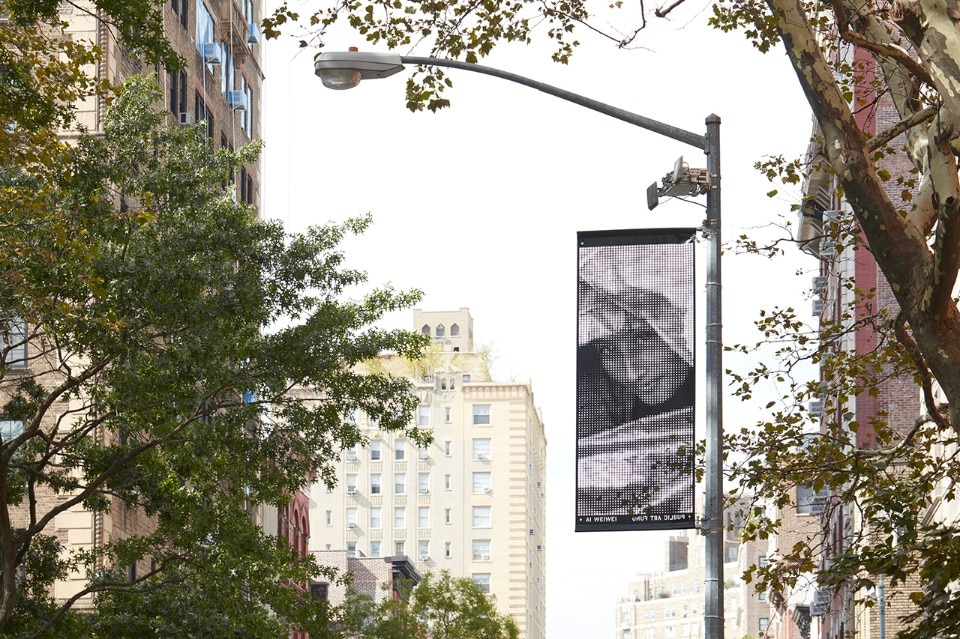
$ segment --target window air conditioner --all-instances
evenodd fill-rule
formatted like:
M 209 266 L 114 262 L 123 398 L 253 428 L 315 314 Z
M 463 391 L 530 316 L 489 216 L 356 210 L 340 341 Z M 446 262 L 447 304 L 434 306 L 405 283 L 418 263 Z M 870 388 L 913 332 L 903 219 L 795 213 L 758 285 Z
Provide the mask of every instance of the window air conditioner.
M 203 43 L 201 47 L 202 49 L 203 63 L 217 65 L 221 64 L 221 56 L 220 45 L 217 43 Z
M 428 561 L 430 557 L 426 554 L 422 554 L 419 556 L 419 560 L 422 561 Z
M 420 491 L 421 494 L 429 494 L 429 492 L 430 492 L 428 488 L 421 488 Z
M 425 451 L 421 451 L 419 456 L 421 460 L 425 460 L 429 459 L 429 452 Z
M 492 493 L 492 489 L 488 487 L 486 488 L 484 488 L 483 491 L 486 494 L 490 494 Z
M 347 494 L 354 494 L 357 492 L 357 488 L 354 486 L 348 486 L 346 490 Z
M 349 461 L 355 461 L 357 460 L 357 456 L 355 452 L 348 452 L 346 455 L 346 459 Z
M 227 92 L 227 100 L 230 106 L 235 110 L 242 111 L 246 111 L 247 107 L 247 97 L 245 91 L 235 90 L 231 90 Z
M 348 523 L 348 528 L 356 528 L 357 524 L 352 522 L 350 523 Z
M 491 557 L 489 554 L 482 554 L 484 555 L 480 555 L 479 560 L 484 561 L 490 561 Z
M 475 460 L 487 460 L 488 458 L 486 454 L 482 453 L 476 453 L 474 457 Z
M 178 121 L 180 125 L 190 125 L 194 123 L 195 119 L 193 114 L 189 112 L 180 112 L 179 114 Z
M 827 239 L 822 239 L 820 245 L 819 254 L 821 258 L 830 258 L 836 256 L 836 246 L 833 240 Z

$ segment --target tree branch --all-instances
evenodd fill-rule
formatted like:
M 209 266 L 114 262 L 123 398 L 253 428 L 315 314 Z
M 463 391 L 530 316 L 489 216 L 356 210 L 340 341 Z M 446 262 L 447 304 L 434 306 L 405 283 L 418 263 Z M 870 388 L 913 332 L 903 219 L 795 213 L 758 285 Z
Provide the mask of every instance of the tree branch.
M 934 118 L 937 114 L 938 108 L 934 106 L 928 106 L 922 110 L 918 111 L 891 127 L 867 141 L 866 146 L 869 151 L 873 151 L 883 146 L 899 135 L 914 127 L 924 123 Z

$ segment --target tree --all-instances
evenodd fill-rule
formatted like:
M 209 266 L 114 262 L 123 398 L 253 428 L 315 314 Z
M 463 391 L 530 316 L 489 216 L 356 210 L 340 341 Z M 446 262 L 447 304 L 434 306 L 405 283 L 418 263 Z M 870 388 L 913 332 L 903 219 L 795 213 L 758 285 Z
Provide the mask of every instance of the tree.
M 447 570 L 438 574 L 428 573 L 415 587 L 400 587 L 400 596 L 383 598 L 378 604 L 373 597 L 348 589 L 347 596 L 342 604 L 327 607 L 318 619 L 318 624 L 313 634 L 316 639 L 358 639 L 362 637 L 373 639 L 405 639 L 409 637 L 424 636 L 434 639 L 517 639 L 519 631 L 513 619 L 497 612 L 493 599 L 488 595 L 470 578 L 453 578 Z
M 857 290 L 847 281 L 851 303 L 818 330 L 807 331 L 792 309 L 770 309 L 757 323 L 767 342 L 782 345 L 767 364 L 733 375 L 734 389 L 749 401 L 758 382 L 781 384 L 782 402 L 770 403 L 768 420 L 730 435 L 728 446 L 739 454 L 733 478 L 744 488 L 780 506 L 790 503 L 798 486 L 835 494 L 834 502 L 851 505 L 864 520 L 860 535 L 819 574 L 822 584 L 866 584 L 878 573 L 910 587 L 918 610 L 912 636 L 960 636 L 960 600 L 947 594 L 960 575 L 956 527 L 937 518 L 932 497 L 936 490 L 945 504 L 955 501 L 957 435 L 960 428 L 960 315 L 954 295 L 960 261 L 960 88 L 960 10 L 955 2 L 938 3 L 927 0 L 810 3 L 797 0 L 716 0 L 710 21 L 719 30 L 741 30 L 760 52 L 783 51 L 790 61 L 818 123 L 813 161 L 772 158 L 757 165 L 773 179 L 795 184 L 815 170 L 828 173 L 853 213 L 823 225 L 824 238 L 839 251 L 870 251 L 896 296 L 897 308 L 877 309 L 873 290 Z M 539 33 L 556 44 L 554 60 L 565 63 L 577 45 L 577 33 L 588 30 L 606 36 L 618 47 L 640 41 L 649 23 L 645 7 L 631 24 L 626 4 L 575 0 L 460 3 L 375 0 L 365 3 L 321 3 L 310 13 L 301 44 L 322 46 L 325 32 L 344 20 L 371 43 L 396 48 L 422 43 L 431 55 L 478 61 L 503 42 L 530 42 Z M 870 424 L 850 423 L 843 406 L 862 393 L 876 394 L 883 383 L 906 376 L 916 381 L 907 393 L 923 393 L 924 415 L 903 429 L 881 416 Z M 758 573 L 763 586 L 784 587 L 820 564 L 815 540 L 809 540 Z M 409 108 L 435 110 L 449 105 L 443 92 L 451 83 L 439 70 L 422 68 L 406 87 Z M 881 93 L 891 96 L 899 121 L 868 139 L 858 126 L 857 117 L 874 109 Z M 838 417 L 826 420 L 818 437 L 807 436 L 815 427 L 802 408 L 810 398 L 825 398 Z M 843 348 L 844 339 L 862 327 L 876 331 L 879 346 L 870 353 L 855 355 Z M 775 533 L 777 522 L 758 507 L 747 521 L 746 534 L 760 537 Z M 301 16 L 284 4 L 265 23 L 265 34 L 274 35 Z M 821 367 L 823 378 L 811 381 L 795 378 L 796 364 L 807 359 Z M 874 429 L 876 445 L 867 451 L 854 446 L 858 429 Z M 893 157 L 906 157 L 913 170 L 892 175 L 886 164 Z M 683 0 L 653 10 L 657 18 L 682 9 Z M 842 54 L 850 45 L 865 53 L 874 64 Z M 779 247 L 748 244 L 751 250 L 779 252 Z M 869 102 L 852 100 L 873 93 Z
M 278 223 L 256 220 L 250 208 L 234 200 L 231 177 L 241 164 L 255 159 L 259 145 L 214 151 L 200 127 L 164 127 L 158 88 L 151 78 L 133 77 L 112 100 L 102 137 L 80 136 L 73 145 L 57 147 L 58 163 L 35 172 L 30 165 L 7 166 L 2 173 L 5 241 L 17 248 L 0 257 L 5 278 L 0 288 L 4 345 L 0 367 L 0 412 L 3 416 L 0 451 L 1 635 L 14 637 L 129 636 L 279 637 L 308 616 L 311 603 L 301 587 L 317 572 L 315 563 L 255 525 L 248 510 L 251 503 L 281 504 L 316 475 L 328 479 L 341 449 L 360 443 L 360 434 L 349 418 L 356 410 L 378 417 L 382 429 L 406 430 L 417 403 L 404 379 L 355 372 L 356 365 L 387 349 L 414 356 L 425 341 L 414 333 L 374 328 L 383 313 L 414 304 L 420 293 L 378 288 L 354 302 L 346 297 L 366 276 L 343 266 L 340 240 L 367 227 L 369 218 L 311 229 L 303 235 L 287 236 Z M 51 530 L 56 518 L 79 507 L 100 516 L 131 519 L 126 536 L 71 552 Z M 66 599 L 53 599 L 51 585 L 72 573 L 88 578 L 83 587 Z M 75 610 L 85 595 L 94 597 L 93 609 Z M 423 434 L 411 428 L 408 435 L 423 442 Z

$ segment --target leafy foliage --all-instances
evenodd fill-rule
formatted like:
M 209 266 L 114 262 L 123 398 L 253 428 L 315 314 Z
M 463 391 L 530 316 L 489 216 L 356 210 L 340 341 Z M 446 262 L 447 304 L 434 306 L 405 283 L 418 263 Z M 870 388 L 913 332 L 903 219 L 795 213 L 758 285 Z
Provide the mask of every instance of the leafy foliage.
M 471 578 L 454 578 L 446 570 L 437 574 L 429 573 L 414 587 L 402 593 L 400 597 L 387 597 L 378 602 L 374 598 L 351 590 L 342 604 L 328 607 L 315 634 L 326 639 L 403 639 L 413 636 L 427 636 L 437 639 L 517 639 L 519 635 L 518 627 L 512 618 L 498 613 L 491 597 L 483 592 Z
M 28 367 L 6 357 L 0 369 L 0 407 L 7 423 L 18 423 L 0 446 L 0 533 L 4 545 L 0 631 L 7 636 L 234 636 L 239 627 L 250 637 L 282 636 L 310 603 L 296 584 L 307 583 L 317 566 L 260 529 L 251 517 L 250 504 L 281 504 L 314 476 L 331 477 L 330 463 L 361 437 L 347 415 L 359 409 L 379 418 L 382 429 L 405 429 L 417 403 L 404 379 L 355 372 L 356 365 L 387 349 L 414 356 L 423 345 L 422 336 L 372 327 L 383 313 L 414 304 L 420 293 L 378 289 L 354 302 L 345 297 L 365 274 L 344 268 L 340 240 L 367 228 L 368 217 L 288 237 L 277 223 L 257 220 L 249 207 L 235 201 L 230 176 L 259 152 L 256 144 L 235 151 L 211 148 L 202 126 L 163 128 L 164 113 L 152 107 L 161 97 L 151 78 L 132 78 L 111 103 L 102 137 L 81 136 L 74 145 L 57 147 L 58 163 L 39 172 L 8 170 L 2 174 L 5 234 L 16 249 L 0 257 L 4 277 L 0 297 L 6 325 L 25 319 Z M 125 538 L 106 540 L 92 551 L 71 551 L 49 532 L 58 516 L 80 506 L 131 523 Z M 53 600 L 49 585 L 71 573 L 88 574 L 90 581 L 74 599 Z M 95 612 L 81 616 L 71 610 L 81 595 L 96 595 Z

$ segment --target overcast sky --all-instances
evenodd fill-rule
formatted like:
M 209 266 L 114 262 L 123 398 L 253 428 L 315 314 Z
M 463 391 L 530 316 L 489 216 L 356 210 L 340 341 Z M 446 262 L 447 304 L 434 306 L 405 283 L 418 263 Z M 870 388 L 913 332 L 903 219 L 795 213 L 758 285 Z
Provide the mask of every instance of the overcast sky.
M 351 91 L 327 91 L 313 74 L 312 55 L 275 42 L 266 46 L 264 98 L 264 213 L 284 221 L 289 230 L 371 212 L 376 220 L 367 235 L 348 244 L 349 265 L 368 271 L 372 283 L 424 289 L 423 310 L 471 309 L 477 343 L 493 348 L 495 378 L 531 381 L 548 436 L 548 639 L 614 638 L 614 605 L 639 572 L 662 570 L 662 533 L 574 533 L 574 364 L 576 332 L 576 232 L 581 230 L 700 226 L 705 200 L 663 202 L 653 213 L 646 210 L 645 188 L 671 170 L 679 155 L 692 167 L 706 167 L 701 151 L 522 86 L 494 78 L 451 70 L 453 107 L 437 114 L 412 114 L 404 108 L 404 75 L 368 82 Z M 768 199 L 772 186 L 751 167 L 766 155 L 800 155 L 809 139 L 811 117 L 783 54 L 760 55 L 738 34 L 719 34 L 705 27 L 706 13 L 691 17 L 689 24 L 661 20 L 640 36 L 645 48 L 622 52 L 605 43 L 589 40 L 567 67 L 551 63 L 547 48 L 507 48 L 484 63 L 543 81 L 696 133 L 704 133 L 706 115 L 716 112 L 722 119 L 723 231 L 725 241 L 786 216 L 799 197 L 798 188 Z M 816 262 L 796 255 L 777 262 L 726 253 L 723 259 L 724 341 L 755 340 L 750 328 L 760 308 L 778 304 L 810 307 L 806 292 Z M 725 399 L 727 428 L 755 419 L 758 408 Z M 703 336 L 702 308 L 706 255 L 697 252 L 698 335 Z M 365 45 L 359 37 L 328 38 L 327 51 Z M 388 318 L 393 325 L 412 328 L 411 312 Z M 704 389 L 701 346 L 698 387 Z

